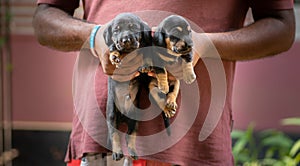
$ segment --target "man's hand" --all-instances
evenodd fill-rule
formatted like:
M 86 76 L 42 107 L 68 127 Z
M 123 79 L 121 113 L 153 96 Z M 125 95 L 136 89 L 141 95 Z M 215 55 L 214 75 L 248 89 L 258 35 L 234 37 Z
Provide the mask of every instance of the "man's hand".
M 143 62 L 143 56 L 136 53 L 136 51 L 127 55 L 122 59 L 121 63 L 118 68 L 110 62 L 109 57 L 109 51 L 108 47 L 105 43 L 103 35 L 103 32 L 107 25 L 103 25 L 98 31 L 95 38 L 95 51 L 97 55 L 100 60 L 102 68 L 104 73 L 110 76 L 115 80 L 123 82 L 124 81 L 128 81 L 140 74 L 137 71 L 140 66 L 142 66 Z
M 109 57 L 109 51 L 108 47 L 105 43 L 103 36 L 103 32 L 107 25 L 103 25 L 98 31 L 95 38 L 95 51 L 97 55 L 100 60 L 102 68 L 105 74 L 109 75 L 114 79 L 118 81 L 128 81 L 133 78 L 139 75 L 138 68 L 143 65 L 143 55 L 138 55 L 136 51 L 131 53 L 127 55 L 122 60 L 122 62 L 118 69 L 117 67 L 110 62 Z M 207 47 L 207 43 L 206 45 L 208 39 L 205 35 L 201 33 L 197 33 L 193 31 L 193 35 L 192 33 L 194 43 L 193 54 L 193 65 L 196 65 L 201 55 L 205 54 Z M 174 64 L 166 64 L 166 68 L 169 73 L 169 79 L 173 80 L 176 79 L 183 79 L 183 73 L 181 63 L 176 63 Z M 155 73 L 149 73 L 148 76 L 155 76 Z

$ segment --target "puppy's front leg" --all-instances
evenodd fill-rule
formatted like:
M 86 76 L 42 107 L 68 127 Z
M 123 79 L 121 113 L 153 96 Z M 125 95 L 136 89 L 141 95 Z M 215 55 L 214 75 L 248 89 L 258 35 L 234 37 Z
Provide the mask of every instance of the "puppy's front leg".
M 120 53 L 119 52 L 114 44 L 112 44 L 109 49 L 110 49 L 109 60 L 110 58 L 111 63 L 117 67 L 120 65 L 121 61 L 120 57 Z
M 176 101 L 179 91 L 180 85 L 180 81 L 176 79 L 177 80 L 171 81 L 169 82 L 171 86 L 173 86 L 172 92 L 171 90 L 167 95 L 166 101 L 166 105 L 164 109 L 165 115 L 169 118 L 174 116 L 176 112 L 177 108 L 177 104 Z
M 167 72 L 165 68 L 161 68 L 157 67 L 156 69 L 155 67 L 155 72 L 157 80 L 158 87 L 161 92 L 165 94 L 167 94 L 169 91 L 168 77 Z
M 190 84 L 194 82 L 196 78 L 196 73 L 195 75 L 194 68 L 192 62 L 192 54 L 186 54 L 188 55 L 184 55 L 180 56 L 183 58 L 182 64 L 183 74 L 183 80 L 188 84 Z

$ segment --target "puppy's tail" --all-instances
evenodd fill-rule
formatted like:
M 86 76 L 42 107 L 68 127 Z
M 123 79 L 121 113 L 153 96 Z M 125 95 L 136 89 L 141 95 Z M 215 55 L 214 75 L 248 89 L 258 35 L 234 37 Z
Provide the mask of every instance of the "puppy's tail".
M 172 135 L 171 134 L 171 128 L 169 127 L 170 125 L 170 119 L 168 117 L 167 118 L 163 112 L 162 111 L 162 115 L 164 123 L 168 136 Z

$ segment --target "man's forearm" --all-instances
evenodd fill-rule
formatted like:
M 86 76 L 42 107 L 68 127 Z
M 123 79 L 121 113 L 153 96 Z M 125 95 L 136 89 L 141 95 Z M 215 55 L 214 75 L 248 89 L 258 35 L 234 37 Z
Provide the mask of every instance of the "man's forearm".
M 88 38 L 92 29 L 95 25 L 74 18 L 65 12 L 57 8 L 41 4 L 43 5 L 39 5 L 34 16 L 33 23 L 35 34 L 40 44 L 59 50 L 64 51 L 76 51 L 80 49 L 84 43 Z
M 256 59 L 268 56 L 277 54 L 284 51 L 288 50 L 291 46 L 294 40 L 295 30 L 295 26 L 293 10 L 288 10 L 284 11 L 276 11 L 276 17 L 268 17 L 260 19 L 253 24 L 249 26 L 235 31 L 220 33 L 213 33 L 207 34 L 217 49 L 220 54 L 221 58 L 225 60 L 249 60 Z

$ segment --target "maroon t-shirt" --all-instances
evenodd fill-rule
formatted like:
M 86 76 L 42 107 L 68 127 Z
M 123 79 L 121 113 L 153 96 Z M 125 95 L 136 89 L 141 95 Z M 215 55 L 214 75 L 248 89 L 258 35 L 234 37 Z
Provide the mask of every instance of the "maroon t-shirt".
M 197 76 L 197 81 L 191 85 L 182 84 L 179 100 L 180 108 L 177 113 L 176 117 L 172 118 L 171 136 L 166 135 L 161 115 L 159 115 L 150 120 L 146 120 L 139 123 L 139 127 L 137 139 L 137 150 L 139 155 L 143 158 L 182 165 L 233 165 L 233 159 L 231 151 L 231 139 L 230 135 L 233 119 L 232 115 L 231 102 L 235 66 L 235 62 L 231 61 L 212 60 L 200 60 L 195 67 L 195 71 Z M 166 16 L 170 14 L 178 14 L 188 19 L 193 25 L 193 29 L 197 31 L 212 32 L 223 32 L 237 29 L 242 27 L 247 12 L 250 6 L 253 12 L 258 12 L 264 10 L 291 9 L 293 6 L 293 0 L 250 0 L 246 1 L 234 0 L 189 0 L 175 1 L 167 0 L 163 1 L 159 0 L 145 1 L 121 0 L 117 1 L 113 0 L 87 0 L 83 2 L 84 10 L 84 16 L 87 21 L 99 24 L 105 24 L 121 12 L 135 12 L 140 16 L 151 26 L 155 26 Z M 97 102 L 89 105 L 92 108 L 80 108 L 75 104 L 73 127 L 68 150 L 66 160 L 81 158 L 84 152 L 108 152 L 105 145 L 107 134 L 106 121 L 100 118 L 99 112 L 105 116 L 107 93 L 107 77 L 103 72 L 101 67 L 97 67 L 91 89 L 94 93 Z M 73 11 L 79 4 L 78 0 L 38 0 L 38 3 L 47 3 L 52 4 L 69 11 Z M 95 63 L 94 60 L 87 62 L 79 58 L 78 66 L 89 63 Z M 89 50 L 84 50 L 79 53 L 87 56 L 91 54 Z M 150 111 L 157 108 L 154 103 L 145 111 Z M 78 114 L 77 109 L 86 109 L 85 114 Z M 88 72 L 89 68 L 86 68 L 78 73 Z M 89 109 L 94 110 L 94 106 L 98 112 L 89 111 Z M 127 153 L 125 147 L 123 152 Z M 124 134 L 122 139 L 124 143 Z M 91 98 L 84 98 L 88 100 Z

